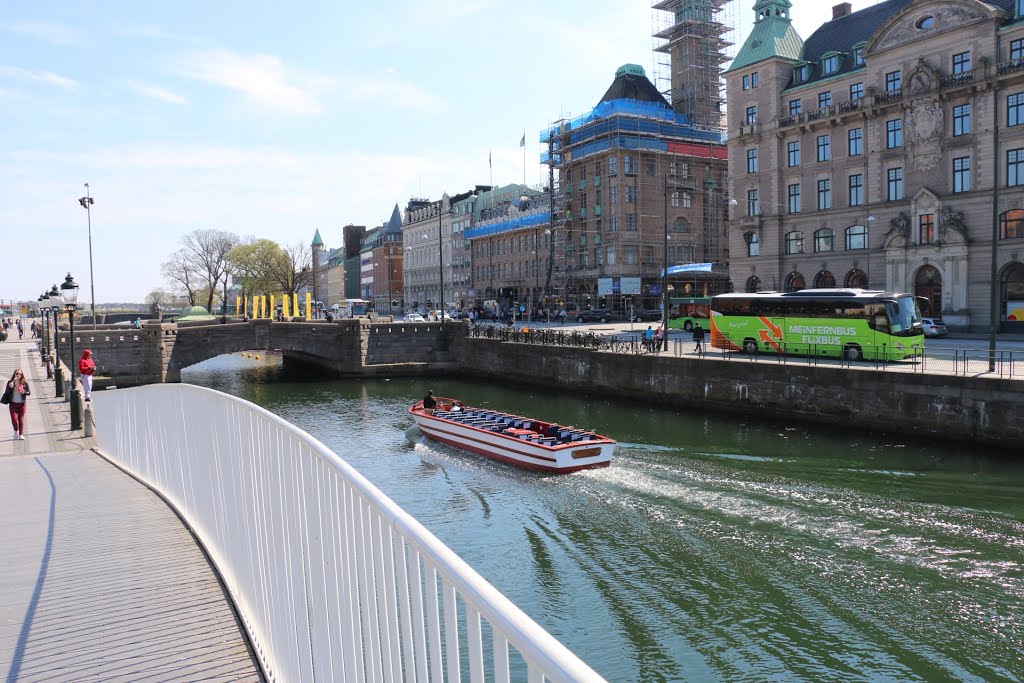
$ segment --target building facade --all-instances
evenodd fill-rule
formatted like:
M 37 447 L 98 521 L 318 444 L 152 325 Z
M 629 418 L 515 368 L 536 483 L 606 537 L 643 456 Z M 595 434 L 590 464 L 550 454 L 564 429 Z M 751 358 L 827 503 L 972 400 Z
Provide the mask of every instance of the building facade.
M 951 328 L 986 330 L 993 321 L 1002 330 L 1024 327 L 1024 92 L 1024 26 L 1012 0 L 983 3 L 967 0 L 889 0 L 854 13 L 848 2 L 833 7 L 833 17 L 803 42 L 791 26 L 789 0 L 759 0 L 755 6 L 755 26 L 726 75 L 729 109 L 730 195 L 738 200 L 730 221 L 730 272 L 737 289 L 794 291 L 807 287 L 846 286 L 912 292 L 920 298 L 924 315 L 943 318 Z
M 369 246 L 372 257 L 372 289 L 370 299 L 376 312 L 387 315 L 396 315 L 404 311 L 403 278 L 403 250 L 402 217 L 397 203 L 389 220 L 381 229 L 375 232 Z

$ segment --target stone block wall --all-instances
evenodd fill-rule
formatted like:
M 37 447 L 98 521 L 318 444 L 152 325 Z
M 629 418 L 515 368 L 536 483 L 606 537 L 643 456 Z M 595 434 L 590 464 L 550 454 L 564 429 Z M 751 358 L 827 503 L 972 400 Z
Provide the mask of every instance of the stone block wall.
M 896 372 L 869 368 L 806 365 L 645 355 L 637 356 L 568 348 L 507 343 L 485 339 L 468 339 L 459 363 L 466 374 L 543 384 L 648 401 L 664 405 L 843 426 L 988 443 L 1018 448 L 1024 445 L 1024 383 L 1018 380 Z
M 96 375 L 112 378 L 114 385 L 121 381 L 126 385 L 144 384 L 151 375 L 150 359 L 147 350 L 146 336 L 144 332 L 133 328 L 114 330 L 80 330 L 76 328 L 74 338 L 74 358 L 71 354 L 71 335 L 69 330 L 61 330 L 57 332 L 57 343 L 60 359 L 68 368 L 75 367 L 84 349 L 90 349 L 97 367 Z

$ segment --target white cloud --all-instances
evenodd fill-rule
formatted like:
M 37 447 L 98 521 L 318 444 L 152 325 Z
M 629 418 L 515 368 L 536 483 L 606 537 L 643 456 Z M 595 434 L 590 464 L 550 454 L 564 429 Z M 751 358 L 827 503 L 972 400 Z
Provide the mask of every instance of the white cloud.
M 187 104 L 188 100 L 183 96 L 166 89 L 144 83 L 136 82 L 131 82 L 127 84 L 129 88 L 140 95 L 172 104 L 181 105 Z
M 296 116 L 307 116 L 321 113 L 324 109 L 320 99 L 322 93 L 333 85 L 333 80 L 320 75 L 304 73 L 286 67 L 280 58 L 269 54 L 243 55 L 222 49 L 192 53 L 183 61 L 182 73 L 191 78 L 220 86 L 241 94 L 255 103 L 280 114 Z
M 10 30 L 56 45 L 71 45 L 81 42 L 80 34 L 74 29 L 66 25 L 46 22 L 21 22 L 9 26 Z
M 5 77 L 20 80 L 28 80 L 58 87 L 69 90 L 77 88 L 78 83 L 72 79 L 57 74 L 47 70 L 29 70 L 18 67 L 0 65 L 0 79 Z
M 157 25 L 133 25 L 124 27 L 118 30 L 123 35 L 135 38 L 142 38 L 152 40 L 159 40 L 186 43 L 195 43 L 200 42 L 199 38 L 195 36 L 177 33 L 167 30 Z

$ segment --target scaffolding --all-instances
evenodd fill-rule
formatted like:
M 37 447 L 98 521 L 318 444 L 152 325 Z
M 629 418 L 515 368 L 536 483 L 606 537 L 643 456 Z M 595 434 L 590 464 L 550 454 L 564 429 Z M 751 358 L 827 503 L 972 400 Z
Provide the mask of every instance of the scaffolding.
M 692 123 L 712 129 L 722 129 L 724 123 L 725 105 L 724 81 L 721 77 L 724 65 L 732 59 L 734 42 L 730 39 L 737 23 L 735 12 L 736 0 L 656 0 L 652 6 L 652 32 L 654 60 L 654 83 L 670 102 L 673 110 L 687 116 Z

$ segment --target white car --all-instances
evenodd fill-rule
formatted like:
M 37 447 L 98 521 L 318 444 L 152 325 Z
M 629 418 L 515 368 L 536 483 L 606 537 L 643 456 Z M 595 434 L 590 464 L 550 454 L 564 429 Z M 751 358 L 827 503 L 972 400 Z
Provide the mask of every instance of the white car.
M 948 330 L 942 319 L 932 318 L 922 318 L 921 320 L 924 333 L 926 337 L 943 337 L 948 334 Z
M 403 322 L 409 323 L 416 322 L 424 322 L 425 318 L 421 315 L 417 313 L 412 313 L 404 315 Z

